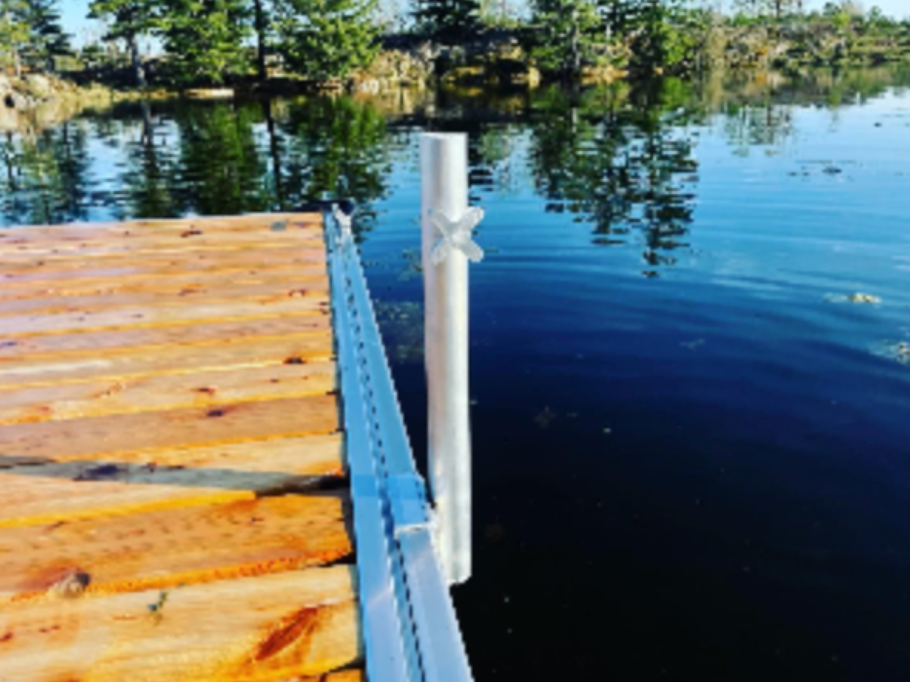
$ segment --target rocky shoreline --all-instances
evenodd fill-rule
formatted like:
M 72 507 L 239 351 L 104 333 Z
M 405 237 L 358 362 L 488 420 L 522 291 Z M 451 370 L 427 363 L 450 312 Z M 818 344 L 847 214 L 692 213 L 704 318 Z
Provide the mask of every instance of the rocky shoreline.
M 70 119 L 86 109 L 105 108 L 117 102 L 145 98 L 160 98 L 161 92 L 119 91 L 94 83 L 84 86 L 47 74 L 30 73 L 18 78 L 0 73 L 0 132 L 27 132 L 45 129 Z

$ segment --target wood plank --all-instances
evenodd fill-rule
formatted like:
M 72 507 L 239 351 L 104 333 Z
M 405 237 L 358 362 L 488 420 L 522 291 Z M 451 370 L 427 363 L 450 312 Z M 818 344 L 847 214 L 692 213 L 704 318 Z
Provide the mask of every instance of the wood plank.
M 0 528 L 49 524 L 197 505 L 254 499 L 258 496 L 310 490 L 344 475 L 342 438 L 338 433 L 326 436 L 272 438 L 208 446 L 182 446 L 123 451 L 115 456 L 57 462 L 50 458 L 30 458 L 7 454 L 0 457 L 0 488 L 3 492 L 4 505 L 0 505 Z
M 158 449 L 215 445 L 271 438 L 329 434 L 338 430 L 339 418 L 336 395 L 328 395 L 220 405 L 214 408 L 190 408 L 144 413 L 8 425 L 0 429 L 0 458 L 22 457 L 58 460 L 117 458 L 119 453 Z
M 104 518 L 61 522 L 47 525 L 0 529 L 0 559 L 4 565 L 0 577 L 0 602 L 39 597 L 79 579 L 75 586 L 88 595 L 164 588 L 299 569 L 332 563 L 350 556 L 353 548 L 345 520 L 347 497 L 339 494 L 309 495 L 289 495 L 198 507 L 182 508 Z
M 317 676 L 362 660 L 354 567 L 336 566 L 188 586 L 164 592 L 158 590 L 71 599 L 60 598 L 10 605 L 0 611 L 0 669 L 8 679 L 35 682 L 59 682 L 77 680 L 88 682 L 173 682 L 180 680 L 199 682 L 277 682 L 293 676 Z
M 228 346 L 240 342 L 261 342 L 282 338 L 286 341 L 293 341 L 292 336 L 321 332 L 329 339 L 330 317 L 316 316 L 306 312 L 301 314 L 285 314 L 275 317 L 221 321 L 207 321 L 203 324 L 191 325 L 182 324 L 97 331 L 81 331 L 68 334 L 6 338 L 0 332 L 0 370 L 14 366 L 10 361 L 21 360 L 40 360 L 41 356 L 55 356 L 72 359 L 95 359 L 103 352 L 133 347 L 130 352 L 142 357 L 155 347 L 176 345 L 206 347 Z M 40 361 L 29 366 L 41 366 Z M 300 335 L 299 340 L 306 340 Z
M 93 379 L 85 382 L 62 384 L 56 382 L 46 385 L 0 390 L 0 425 L 8 424 L 120 414 L 190 407 L 205 407 L 235 402 L 258 401 L 329 393 L 336 388 L 336 367 L 334 362 L 314 362 L 300 365 L 282 364 L 264 367 L 244 368 L 233 367 L 187 374 L 145 376 L 115 379 Z
M 234 283 L 229 280 L 222 280 L 217 285 L 205 284 L 177 289 L 167 288 L 163 290 L 120 292 L 106 292 L 98 294 L 75 296 L 42 296 L 9 300 L 0 300 L 0 316 L 73 313 L 89 310 L 93 311 L 133 307 L 140 308 L 173 305 L 209 305 L 216 302 L 249 302 L 254 299 L 264 303 L 280 302 L 292 298 L 317 298 L 328 302 L 328 282 L 324 280 L 304 282 L 269 282 L 256 284 Z
M 89 351 L 63 354 L 58 357 L 20 355 L 17 359 L 0 360 L 0 389 L 35 386 L 57 385 L 103 379 L 118 382 L 150 376 L 197 373 L 206 371 L 302 364 L 327 361 L 333 358 L 332 331 L 326 330 L 273 338 L 241 338 L 206 344 L 138 347 L 123 347 L 109 350 L 103 353 Z M 10 343 L 8 339 L 0 343 Z
M 74 273 L 91 273 L 101 270 L 122 270 L 123 274 L 134 273 L 162 274 L 195 271 L 225 270 L 229 268 L 286 265 L 306 266 L 323 263 L 325 259 L 325 248 L 304 250 L 285 247 L 268 248 L 261 246 L 255 249 L 200 252 L 152 253 L 139 256 L 128 254 L 100 259 L 71 259 L 55 260 L 43 258 L 30 258 L 20 261 L 12 261 L 6 258 L 0 259 L 0 282 L 22 280 L 32 278 L 47 279 Z
M 4 336 L 9 337 L 34 334 L 66 333 L 74 330 L 113 329 L 128 327 L 145 327 L 166 324 L 198 324 L 207 321 L 268 317 L 289 313 L 327 314 L 329 303 L 326 297 L 285 297 L 277 301 L 247 301 L 219 302 L 195 305 L 190 302 L 184 304 L 146 308 L 142 307 L 43 315 L 17 315 L 0 318 Z
M 329 674 L 324 678 L 323 682 L 362 682 L 366 679 L 364 671 L 361 669 L 352 669 Z M 298 682 L 302 681 L 302 678 L 298 678 Z
M 285 231 L 294 232 L 321 229 L 323 225 L 322 215 L 313 213 L 294 213 L 207 217 L 195 217 L 179 219 L 167 219 L 104 223 L 18 226 L 7 230 L 0 230 L 0 248 L 5 244 L 42 243 L 53 245 L 67 241 L 91 239 L 156 236 L 178 236 L 193 230 L 200 230 L 208 234 L 241 234 L 247 232 L 264 233 L 275 233 L 271 226 L 283 222 Z
M 135 232 L 120 236 L 105 235 L 104 238 L 66 239 L 67 235 L 60 241 L 49 243 L 45 241 L 31 242 L 26 239 L 0 241 L 0 253 L 3 259 L 20 260 L 39 257 L 52 260 L 90 257 L 99 258 L 115 255 L 158 253 L 184 253 L 190 251 L 213 251 L 247 249 L 252 245 L 262 245 L 321 250 L 325 248 L 325 233 L 320 227 L 304 230 L 277 232 L 222 232 L 196 231 L 183 235 L 162 235 L 151 232 Z
M 363 682 L 367 679 L 363 668 L 346 668 L 346 669 L 328 674 L 316 680 L 312 678 L 307 678 L 298 676 L 282 682 Z
M 285 680 L 282 682 L 362 682 L 366 679 L 365 674 L 362 668 L 347 669 L 325 675 L 318 678 L 295 676 L 294 678 Z
M 296 265 L 263 269 L 229 268 L 223 271 L 215 270 L 206 272 L 172 273 L 165 277 L 150 277 L 144 273 L 94 277 L 70 276 L 47 280 L 4 282 L 0 291 L 0 300 L 48 296 L 73 296 L 135 291 L 172 291 L 178 296 L 182 290 L 229 283 L 238 284 L 259 284 L 269 282 L 283 283 L 298 282 L 303 286 L 315 282 L 328 282 L 325 266 L 310 266 L 306 268 Z

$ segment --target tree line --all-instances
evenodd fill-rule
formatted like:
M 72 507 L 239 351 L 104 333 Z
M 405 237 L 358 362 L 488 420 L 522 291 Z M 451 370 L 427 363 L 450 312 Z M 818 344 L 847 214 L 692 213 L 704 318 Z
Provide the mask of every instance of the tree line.
M 92 0 L 88 15 L 106 27 L 102 43 L 88 44 L 74 52 L 60 17 L 61 0 L 0 0 L 0 50 L 5 66 L 19 74 L 23 68 L 53 69 L 56 58 L 76 53 L 84 65 L 102 64 L 110 55 L 105 46 L 120 45 L 130 65 L 133 82 L 140 87 L 146 84 L 145 62 L 139 45 L 149 39 L 163 50 L 162 66 L 168 83 L 179 85 L 218 85 L 252 77 L 265 80 L 273 70 L 321 82 L 346 78 L 354 71 L 367 68 L 379 53 L 383 36 L 403 34 L 428 45 L 433 56 L 456 54 L 491 32 L 509 33 L 522 47 L 526 60 L 544 73 L 573 78 L 586 69 L 611 66 L 642 72 L 680 72 L 694 68 L 709 48 L 711 31 L 721 26 L 733 27 L 765 22 L 784 24 L 807 20 L 844 30 L 860 17 L 866 27 L 900 26 L 874 7 L 865 15 L 852 0 L 829 1 L 821 12 L 806 13 L 802 0 L 734 0 L 732 15 L 722 16 L 702 0 L 528 0 L 526 11 L 519 12 L 508 0 L 409 0 L 410 6 L 399 10 L 392 0 L 380 5 L 380 0 Z

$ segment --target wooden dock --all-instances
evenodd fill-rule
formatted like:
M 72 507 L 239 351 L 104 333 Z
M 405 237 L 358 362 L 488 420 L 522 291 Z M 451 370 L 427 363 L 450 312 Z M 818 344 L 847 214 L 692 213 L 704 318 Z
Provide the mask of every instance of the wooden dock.
M 362 679 L 365 660 L 349 486 L 342 428 L 323 221 L 320 213 L 0 230 L 0 640 L 0 682 L 271 682 L 294 681 L 349 682 Z

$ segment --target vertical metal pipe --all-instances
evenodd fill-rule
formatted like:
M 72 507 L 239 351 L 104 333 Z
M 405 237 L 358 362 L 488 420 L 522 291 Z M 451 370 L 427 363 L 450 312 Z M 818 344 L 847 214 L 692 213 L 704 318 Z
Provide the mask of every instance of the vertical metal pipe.
M 467 137 L 463 134 L 423 134 L 421 139 L 422 209 L 422 259 L 424 274 L 425 323 L 425 359 L 428 389 L 429 467 L 431 488 L 436 505 L 438 526 L 437 547 L 443 571 L 450 584 L 462 583 L 471 576 L 471 452 L 468 381 L 468 265 L 465 253 L 452 247 L 441 262 L 435 263 L 431 253 L 443 236 L 433 217 L 440 215 L 454 221 L 461 220 L 468 208 L 467 159 Z

